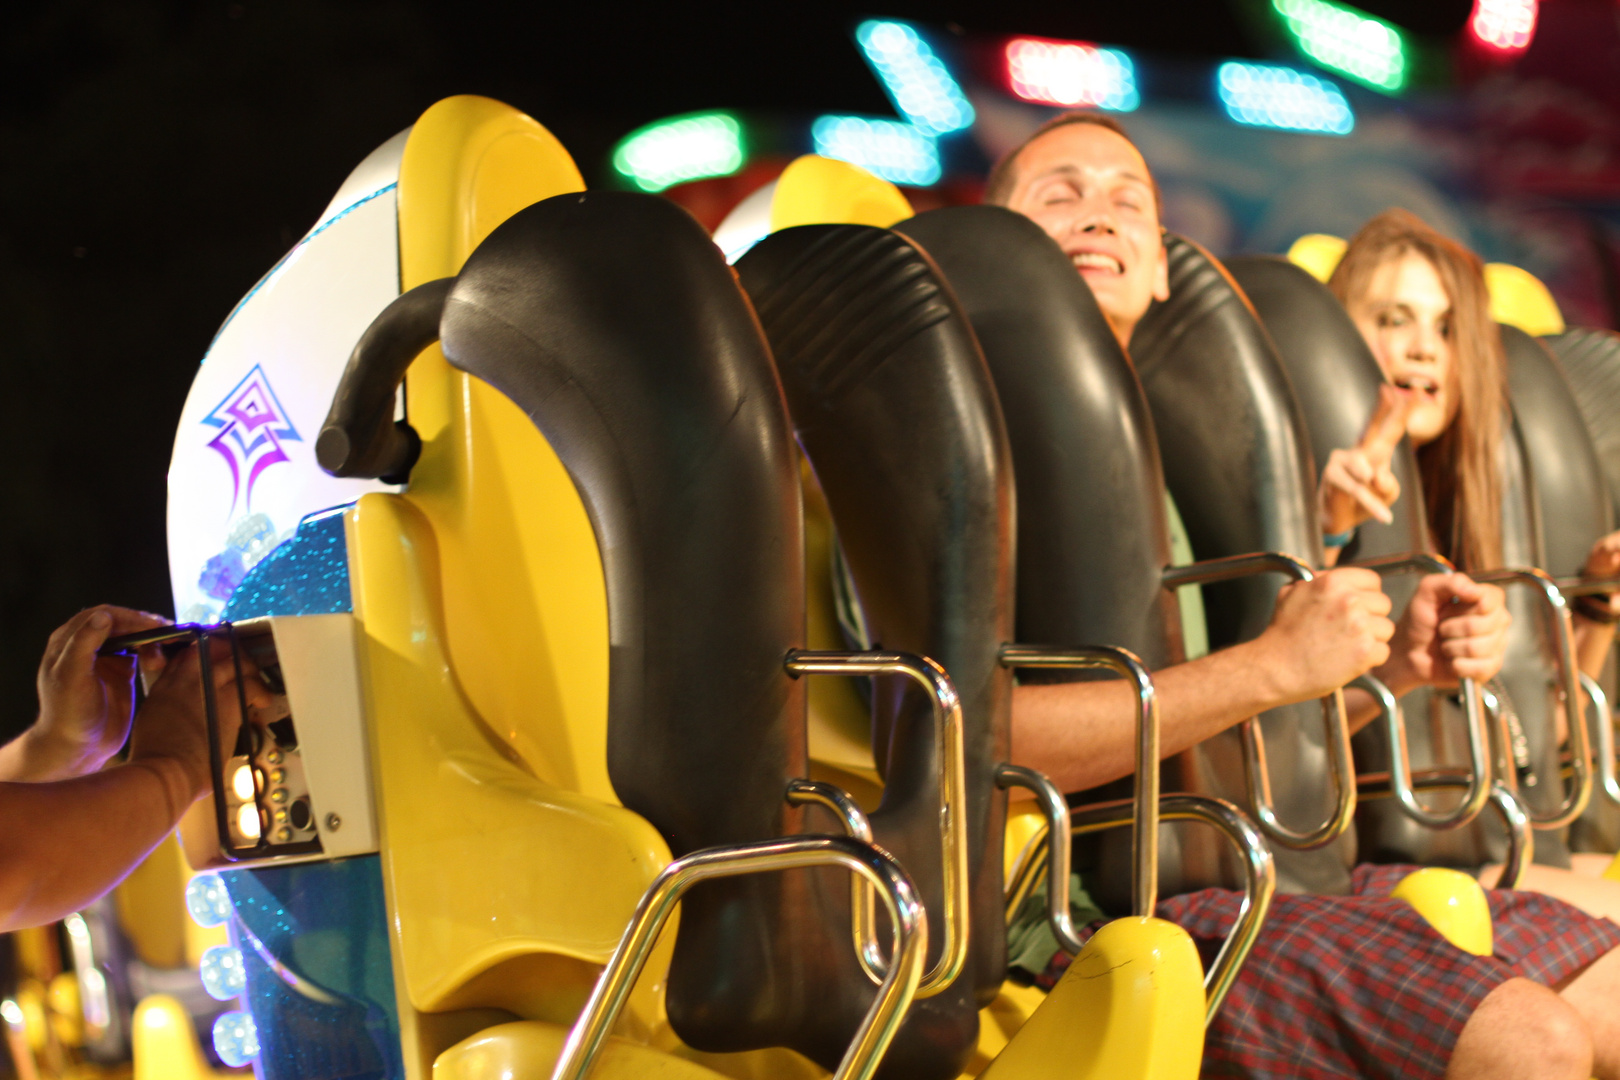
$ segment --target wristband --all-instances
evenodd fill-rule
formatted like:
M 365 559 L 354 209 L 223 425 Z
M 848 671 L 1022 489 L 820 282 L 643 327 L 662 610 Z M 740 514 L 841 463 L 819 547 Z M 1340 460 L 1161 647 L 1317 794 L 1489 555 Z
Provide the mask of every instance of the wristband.
M 1348 545 L 1354 537 L 1357 530 L 1354 527 L 1338 534 L 1323 534 L 1323 544 L 1325 548 L 1336 548 L 1341 549 Z
M 1584 618 L 1599 625 L 1612 626 L 1620 622 L 1620 615 L 1611 611 L 1608 605 L 1594 595 L 1578 596 L 1572 605 L 1575 612 Z

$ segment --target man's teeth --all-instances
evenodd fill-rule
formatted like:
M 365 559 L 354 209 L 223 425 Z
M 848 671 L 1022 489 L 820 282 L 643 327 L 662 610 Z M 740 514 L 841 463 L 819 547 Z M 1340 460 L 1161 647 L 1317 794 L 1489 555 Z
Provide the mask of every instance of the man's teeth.
M 1073 264 L 1078 268 L 1088 267 L 1105 269 L 1117 274 L 1123 274 L 1123 267 L 1119 260 L 1101 253 L 1078 253 L 1072 256 Z

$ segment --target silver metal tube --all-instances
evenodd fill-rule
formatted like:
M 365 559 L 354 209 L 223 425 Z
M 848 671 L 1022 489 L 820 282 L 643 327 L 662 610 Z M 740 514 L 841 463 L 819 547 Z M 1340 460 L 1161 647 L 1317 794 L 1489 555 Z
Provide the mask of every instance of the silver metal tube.
M 1238 725 L 1250 805 L 1262 831 L 1274 843 L 1296 850 L 1309 850 L 1325 846 L 1344 832 L 1354 819 L 1356 788 L 1349 728 L 1341 690 L 1335 690 L 1321 699 L 1330 777 L 1335 791 L 1334 808 L 1326 820 L 1310 831 L 1298 832 L 1280 822 L 1273 805 L 1260 718 L 1252 716 Z M 1312 581 L 1315 573 L 1300 559 L 1272 551 L 1207 560 L 1165 570 L 1162 580 L 1166 588 L 1215 583 L 1265 573 L 1279 573 L 1298 581 Z
M 1534 834 L 1527 810 L 1519 797 L 1499 781 L 1492 784 L 1489 802 L 1505 824 L 1508 840 L 1508 848 L 1501 873 L 1493 888 L 1516 888 L 1533 857 Z M 1416 773 L 1411 782 L 1416 789 L 1462 791 L 1468 788 L 1471 778 L 1466 771 L 1455 769 L 1441 769 Z M 1361 798 L 1372 801 L 1394 797 L 1388 773 L 1367 774 L 1360 778 Z
M 1143 662 L 1127 649 L 1109 646 L 1054 648 L 1015 645 L 1003 648 L 1001 662 L 1010 667 L 1061 669 L 1100 669 L 1113 671 L 1134 685 L 1135 697 L 1133 716 L 1136 730 L 1134 798 L 1136 814 L 1133 830 L 1133 855 L 1132 904 L 1135 915 L 1151 915 L 1157 903 L 1158 847 L 1158 820 L 1160 801 L 1160 730 L 1158 706 L 1152 678 Z
M 1590 580 L 1578 578 L 1558 578 L 1555 583 L 1566 599 L 1592 595 L 1608 595 L 1620 590 L 1620 579 L 1596 579 Z
M 694 884 L 718 878 L 810 867 L 840 866 L 868 880 L 883 898 L 897 938 L 894 962 L 834 1076 L 836 1080 L 871 1080 L 916 993 L 927 950 L 926 914 L 909 879 L 893 858 L 879 848 L 840 836 L 796 838 L 702 850 L 671 861 L 645 893 L 579 1017 L 570 1031 L 552 1074 L 552 1080 L 581 1080 L 588 1075 L 660 933 L 683 893 Z
M 1469 783 L 1464 800 L 1454 810 L 1443 812 L 1431 811 L 1421 804 L 1411 783 L 1412 771 L 1404 717 L 1394 696 L 1381 681 L 1368 674 L 1360 677 L 1349 685 L 1363 689 L 1372 695 L 1382 714 L 1391 751 L 1391 781 L 1395 796 L 1407 816 L 1428 827 L 1441 830 L 1455 829 L 1472 821 L 1483 809 L 1491 797 L 1492 779 L 1492 758 L 1489 734 L 1477 683 L 1467 679 L 1462 686 L 1469 744 Z
M 1048 844 L 1047 875 L 1047 898 L 1048 920 L 1061 948 L 1073 955 L 1083 948 L 1072 921 L 1070 905 L 1071 850 L 1068 844 Z M 1048 836 L 1061 834 L 1069 818 L 1069 807 L 1062 793 L 1051 780 L 1036 770 L 1004 763 L 997 767 L 996 780 L 1001 788 L 1022 787 L 1034 793 L 1046 820 Z
M 866 815 L 847 792 L 832 784 L 800 778 L 789 781 L 786 796 L 788 803 L 795 805 L 815 804 L 824 807 L 838 817 L 847 836 L 870 845 L 873 841 L 870 823 Z M 876 895 L 872 886 L 857 876 L 851 878 L 851 892 L 852 934 L 857 956 L 864 972 L 874 984 L 880 984 L 887 971 L 888 963 L 877 940 L 875 915 Z
M 1276 876 L 1273 856 L 1256 826 L 1236 807 L 1224 800 L 1192 795 L 1170 795 L 1161 800 L 1160 814 L 1162 821 L 1195 820 L 1214 826 L 1238 851 L 1243 858 L 1244 898 L 1233 928 L 1205 976 L 1206 1004 L 1206 1026 L 1213 1020 L 1256 941 L 1275 892 Z M 1078 808 L 1071 812 L 1071 835 L 1081 835 L 1117 827 L 1135 818 L 1127 813 L 1129 802 L 1119 801 Z
M 1533 568 L 1502 568 L 1469 575 L 1477 582 L 1526 585 L 1532 589 L 1546 608 L 1553 634 L 1553 644 L 1559 678 L 1559 688 L 1564 698 L 1573 771 L 1573 785 L 1556 812 L 1548 816 L 1538 816 L 1532 809 L 1531 820 L 1535 828 L 1545 830 L 1561 829 L 1569 825 L 1583 813 L 1589 804 L 1595 784 L 1592 766 L 1592 749 L 1586 725 L 1576 715 L 1580 707 L 1579 670 L 1574 661 L 1572 628 L 1567 603 L 1557 584 L 1543 571 Z
M 1586 693 L 1596 746 L 1598 776 L 1603 790 L 1612 803 L 1620 804 L 1620 780 L 1617 776 L 1613 719 L 1605 692 L 1596 680 L 1581 671 L 1580 676 L 1581 684 Z
M 940 957 L 918 986 L 917 997 L 928 998 L 949 987 L 965 967 L 968 945 L 969 885 L 965 766 L 962 708 L 955 688 L 944 668 L 929 658 L 901 652 L 858 652 L 793 650 L 784 661 L 786 670 L 793 675 L 904 675 L 927 691 L 933 708 L 941 770 L 939 825 L 942 851 L 943 901 L 942 947 Z
M 1406 815 L 1427 827 L 1444 830 L 1457 828 L 1474 819 L 1489 800 L 1492 780 L 1488 733 L 1478 685 L 1474 679 L 1463 679 L 1460 683 L 1469 749 L 1469 762 L 1472 784 L 1463 802 L 1452 811 L 1443 813 L 1430 811 L 1421 805 L 1410 784 L 1411 762 L 1404 721 L 1394 697 L 1379 680 L 1368 674 L 1353 682 L 1372 694 L 1383 714 L 1390 743 L 1392 779 L 1397 799 Z M 1450 561 L 1434 553 L 1414 552 L 1356 561 L 1353 565 L 1373 570 L 1383 576 L 1406 574 L 1451 574 L 1456 570 Z

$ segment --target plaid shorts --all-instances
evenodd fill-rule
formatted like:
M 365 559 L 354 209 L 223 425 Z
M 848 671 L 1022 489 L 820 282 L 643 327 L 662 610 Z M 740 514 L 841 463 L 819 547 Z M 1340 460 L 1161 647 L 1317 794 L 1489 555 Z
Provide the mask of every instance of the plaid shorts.
M 1207 1035 L 1202 1076 L 1278 1080 L 1415 1080 L 1442 1077 L 1464 1024 L 1488 994 L 1503 982 L 1519 976 L 1553 987 L 1620 946 L 1620 926 L 1541 894 L 1508 890 L 1487 890 L 1493 921 L 1495 954 L 1478 957 L 1453 947 L 1406 903 L 1387 895 L 1415 866 L 1362 864 L 1353 871 L 1352 896 L 1277 895 L 1258 940 Z M 1212 889 L 1170 898 L 1159 905 L 1156 914 L 1188 930 L 1208 966 L 1232 927 L 1242 899 L 1240 892 Z M 1037 981 L 1050 987 L 1068 963 L 1061 952 Z

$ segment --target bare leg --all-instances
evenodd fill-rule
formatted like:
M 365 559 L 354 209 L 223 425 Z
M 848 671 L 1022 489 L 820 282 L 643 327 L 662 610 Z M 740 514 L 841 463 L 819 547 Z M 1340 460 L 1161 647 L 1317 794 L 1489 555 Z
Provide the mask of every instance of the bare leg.
M 1533 865 L 1526 869 L 1519 886 L 1520 890 L 1538 892 L 1565 901 L 1590 915 L 1620 923 L 1620 882 L 1562 869 Z M 1490 866 L 1481 872 L 1480 880 L 1488 886 L 1500 877 L 1500 866 Z
M 1602 878 L 1610 867 L 1616 860 L 1614 855 L 1595 853 L 1573 853 L 1572 857 L 1572 869 L 1577 875 L 1594 878 Z
M 1594 1075 L 1602 1080 L 1620 1080 L 1620 950 L 1614 950 L 1557 988 L 1563 1000 L 1581 1015 L 1589 1031 L 1594 1055 Z
M 1580 1013 L 1553 991 L 1523 978 L 1512 979 L 1493 990 L 1470 1018 L 1458 1039 L 1444 1080 L 1588 1080 L 1592 1076 L 1593 1054 L 1592 1038 Z

